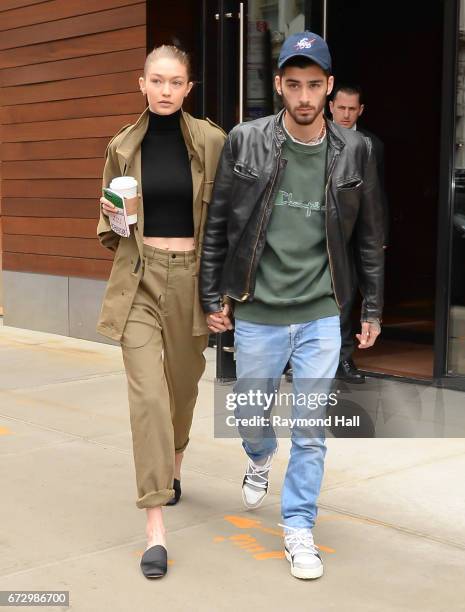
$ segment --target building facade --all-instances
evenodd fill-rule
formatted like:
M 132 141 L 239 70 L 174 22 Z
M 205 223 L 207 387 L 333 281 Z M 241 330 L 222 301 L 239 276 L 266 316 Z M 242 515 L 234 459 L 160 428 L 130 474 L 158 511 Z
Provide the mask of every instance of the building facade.
M 375 3 L 363 0 L 355 4 L 337 0 L 182 0 L 178 2 L 103 0 L 95 3 L 65 1 L 2 0 L 0 11 L 1 215 L 2 227 L 4 324 L 98 340 L 95 325 L 112 255 L 99 246 L 95 234 L 104 150 L 110 137 L 122 126 L 133 121 L 146 105 L 137 84 L 147 50 L 160 43 L 177 43 L 192 53 L 196 84 L 187 109 L 199 116 L 208 116 L 228 130 L 235 124 L 275 112 L 280 107 L 272 86 L 275 61 L 285 36 L 308 28 L 325 36 L 333 53 L 335 81 L 362 84 L 366 107 L 362 123 L 384 141 L 386 156 L 386 186 L 390 208 L 390 240 L 386 255 L 386 301 L 382 335 L 374 350 L 355 356 L 358 365 L 369 372 L 464 388 L 465 377 L 465 133 L 464 107 L 465 39 L 465 0 Z M 219 340 L 219 371 L 233 368 L 230 336 Z
M 96 200 L 100 194 L 104 152 L 109 139 L 121 126 L 134 120 L 145 107 L 136 83 L 146 54 L 146 2 L 126 0 L 103 0 L 96 3 L 56 1 L 42 3 L 7 0 L 0 6 L 0 46 L 2 151 L 1 155 L 3 254 L 3 295 L 5 324 L 85 338 L 95 337 L 95 314 L 111 264 L 111 256 L 95 239 Z

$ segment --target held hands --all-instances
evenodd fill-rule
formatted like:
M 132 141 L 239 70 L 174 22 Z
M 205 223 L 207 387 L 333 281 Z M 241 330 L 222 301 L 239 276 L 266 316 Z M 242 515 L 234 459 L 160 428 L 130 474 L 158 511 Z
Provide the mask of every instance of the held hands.
M 221 312 L 209 313 L 206 317 L 207 324 L 210 331 L 214 333 L 219 333 L 223 332 L 227 330 L 232 330 L 233 327 L 230 316 L 231 310 L 229 305 L 225 304 Z
M 373 346 L 377 338 L 381 331 L 380 323 L 376 322 L 369 322 L 363 321 L 361 328 L 361 334 L 356 334 L 356 337 L 359 341 L 358 349 L 365 349 Z

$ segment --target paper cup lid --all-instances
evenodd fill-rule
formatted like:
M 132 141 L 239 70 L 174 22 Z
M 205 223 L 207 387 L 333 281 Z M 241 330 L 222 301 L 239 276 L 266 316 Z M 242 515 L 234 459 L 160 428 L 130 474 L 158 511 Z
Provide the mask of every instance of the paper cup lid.
M 112 180 L 110 184 L 110 188 L 115 190 L 122 189 L 130 189 L 136 187 L 138 183 L 134 177 L 126 176 L 117 177 Z

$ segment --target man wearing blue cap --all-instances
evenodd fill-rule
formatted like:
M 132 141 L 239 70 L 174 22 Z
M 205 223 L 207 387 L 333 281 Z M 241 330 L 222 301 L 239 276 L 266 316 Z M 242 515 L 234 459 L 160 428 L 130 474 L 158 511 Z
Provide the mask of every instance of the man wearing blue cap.
M 326 42 L 316 34 L 305 32 L 290 36 L 282 46 L 274 85 L 285 106 L 278 114 L 235 126 L 226 140 L 216 177 L 208 212 L 200 269 L 200 297 L 210 330 L 218 333 L 232 328 L 232 310 L 234 306 L 237 381 L 234 392 L 248 392 L 246 406 L 238 402 L 234 413 L 248 461 L 241 489 L 246 508 L 258 508 L 267 493 L 270 468 L 277 446 L 273 417 L 260 399 L 277 391 L 284 366 L 289 360 L 293 369 L 293 397 L 328 397 L 339 360 L 340 344 L 339 312 L 353 295 L 352 260 L 354 256 L 362 295 L 360 348 L 372 347 L 379 333 L 383 301 L 384 262 L 381 197 L 371 143 L 357 132 L 341 129 L 323 116 L 326 99 L 332 90 L 331 59 Z M 282 491 L 282 512 L 285 554 L 294 576 L 308 580 L 323 575 L 323 562 L 314 544 L 312 530 L 314 526 L 326 452 L 323 420 L 313 419 L 318 425 L 306 426 L 314 417 L 325 415 L 326 402 L 319 402 L 318 409 L 292 402 L 291 453 Z M 253 417 L 262 417 L 255 426 Z

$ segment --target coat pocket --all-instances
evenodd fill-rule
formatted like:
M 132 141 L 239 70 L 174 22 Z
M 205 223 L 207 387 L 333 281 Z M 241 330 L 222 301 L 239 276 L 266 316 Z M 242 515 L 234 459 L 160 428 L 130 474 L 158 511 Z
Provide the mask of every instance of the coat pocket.
M 345 178 L 339 180 L 336 185 L 338 191 L 349 191 L 357 189 L 361 187 L 363 183 L 363 179 L 357 176 Z
M 126 348 L 140 348 L 146 345 L 152 337 L 155 329 L 155 325 L 133 319 L 129 319 L 126 324 L 120 341 L 122 346 Z
M 235 176 L 241 179 L 252 181 L 258 179 L 259 175 L 257 171 L 253 168 L 241 162 L 237 162 L 234 166 L 233 171 Z

